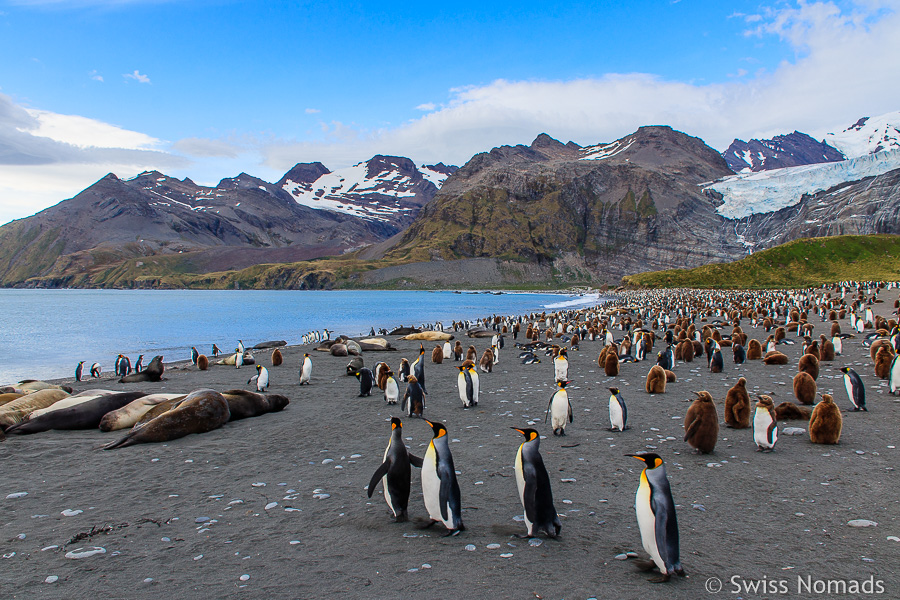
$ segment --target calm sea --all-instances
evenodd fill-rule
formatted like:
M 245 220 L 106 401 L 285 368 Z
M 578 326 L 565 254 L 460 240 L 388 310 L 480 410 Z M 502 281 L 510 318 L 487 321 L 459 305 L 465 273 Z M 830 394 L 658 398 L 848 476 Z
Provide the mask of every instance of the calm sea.
M 301 343 L 304 333 L 325 328 L 337 333 L 353 336 L 369 333 L 371 327 L 391 329 L 401 325 L 417 325 L 442 321 L 448 328 L 453 320 L 474 319 L 495 314 L 514 314 L 597 304 L 597 294 L 580 297 L 554 294 L 510 293 L 503 294 L 408 291 L 291 291 L 125 290 L 28 290 L 0 289 L 0 386 L 26 378 L 44 379 L 73 377 L 77 361 L 86 361 L 85 373 L 93 362 L 100 362 L 105 373 L 113 370 L 116 356 L 121 352 L 135 362 L 139 354 L 145 354 L 145 365 L 155 354 L 162 354 L 166 362 L 190 359 L 190 348 L 195 345 L 201 353 L 209 353 L 214 342 L 225 352 L 233 351 L 239 338 L 249 347 L 266 340 L 282 339 L 293 345 Z

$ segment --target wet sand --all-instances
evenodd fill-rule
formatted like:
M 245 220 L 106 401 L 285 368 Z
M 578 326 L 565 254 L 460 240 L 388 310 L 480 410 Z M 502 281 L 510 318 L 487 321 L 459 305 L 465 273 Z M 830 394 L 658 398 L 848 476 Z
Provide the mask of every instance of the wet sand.
M 824 580 L 880 580 L 885 592 L 871 597 L 900 597 L 900 576 L 893 562 L 900 554 L 900 508 L 896 468 L 900 442 L 900 398 L 889 396 L 887 383 L 877 380 L 861 336 L 844 341 L 844 355 L 821 365 L 818 391 L 832 393 L 842 409 L 850 408 L 839 368 L 850 364 L 866 382 L 870 413 L 844 413 L 844 433 L 838 446 L 813 445 L 807 435 L 781 435 L 773 454 L 757 453 L 751 431 L 721 428 L 714 455 L 694 455 L 683 439 L 683 417 L 695 390 L 708 390 L 716 400 L 721 422 L 724 393 L 743 375 L 751 393 L 770 393 L 777 404 L 788 399 L 802 345 L 779 346 L 791 359 L 787 366 L 734 365 L 727 347 L 724 374 L 709 374 L 704 358 L 675 365 L 678 380 L 663 395 L 646 394 L 642 385 L 652 362 L 622 364 L 620 376 L 608 379 L 596 364 L 601 342 L 585 342 L 570 357 L 570 394 L 575 416 L 564 437 L 549 436 L 540 443 L 563 526 L 561 538 L 533 546 L 514 535 L 525 533 L 512 464 L 522 436 L 509 428 L 533 426 L 548 435 L 544 417 L 553 387 L 553 361 L 521 366 L 510 336 L 493 373 L 481 375 L 480 406 L 464 411 L 456 391 L 456 362 L 426 363 L 427 395 L 425 417 L 446 424 L 459 479 L 466 531 L 449 539 L 440 525 L 420 530 L 426 518 L 418 470 L 414 469 L 409 523 L 393 523 L 379 487 L 371 500 L 364 489 L 382 457 L 398 407 L 386 405 L 379 394 L 359 399 L 357 379 L 344 375 L 348 360 L 299 346 L 283 349 L 285 365 L 272 368 L 268 350 L 253 353 L 270 371 L 270 392 L 287 395 L 292 403 L 282 412 L 231 423 L 211 433 L 109 451 L 97 449 L 125 432 L 63 431 L 10 437 L 0 445 L 0 597 L 7 598 L 243 598 L 658 598 L 869 597 L 815 592 Z M 663 456 L 677 505 L 683 564 L 688 576 L 657 585 L 617 554 L 634 551 L 644 556 L 633 505 L 642 463 L 623 455 L 650 449 Z M 213 366 L 206 372 L 169 364 L 164 381 L 154 384 L 118 384 L 111 378 L 76 383 L 76 391 L 95 387 L 156 392 L 243 388 L 256 369 Z M 608 387 L 619 386 L 628 405 L 630 430 L 609 433 L 608 399 Z M 400 352 L 364 352 L 366 367 L 384 359 L 397 371 L 402 356 L 414 360 L 419 343 L 390 339 Z M 432 434 L 426 422 L 404 417 L 404 436 L 411 451 L 421 457 Z M 313 354 L 312 385 L 299 387 L 298 368 L 304 351 Z M 79 559 L 66 558 L 66 552 L 97 547 L 107 552 Z M 745 589 L 764 579 L 789 593 Z M 847 526 L 853 519 L 872 519 L 878 526 L 858 528 Z M 762 342 L 767 334 L 744 323 L 746 333 Z M 468 338 L 461 340 L 483 351 L 490 340 Z M 778 425 L 806 428 L 806 422 L 790 421 Z M 828 326 L 815 317 L 816 336 Z M 893 310 L 887 303 L 875 306 L 883 315 Z

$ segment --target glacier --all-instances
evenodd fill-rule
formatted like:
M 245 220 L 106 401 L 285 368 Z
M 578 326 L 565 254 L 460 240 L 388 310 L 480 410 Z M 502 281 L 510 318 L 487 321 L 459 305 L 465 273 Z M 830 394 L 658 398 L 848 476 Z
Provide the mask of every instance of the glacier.
M 724 203 L 717 208 L 717 213 L 727 219 L 740 219 L 755 214 L 774 212 L 799 203 L 804 194 L 813 194 L 846 182 L 857 181 L 866 177 L 875 176 L 900 168 L 900 150 L 888 150 L 865 155 L 840 162 L 813 164 L 740 174 L 701 184 L 701 188 L 713 190 L 722 194 Z

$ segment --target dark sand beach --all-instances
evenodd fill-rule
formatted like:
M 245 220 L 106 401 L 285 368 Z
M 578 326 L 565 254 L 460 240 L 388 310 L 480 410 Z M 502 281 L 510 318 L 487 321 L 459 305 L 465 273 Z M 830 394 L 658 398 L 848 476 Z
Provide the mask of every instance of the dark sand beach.
M 709 374 L 704 358 L 675 365 L 678 381 L 656 396 L 644 392 L 644 379 L 653 361 L 621 365 L 620 377 L 607 378 L 596 362 L 602 342 L 586 342 L 570 354 L 569 393 L 575 416 L 564 437 L 549 436 L 540 443 L 562 525 L 561 538 L 534 545 L 514 536 L 525 532 L 512 463 L 522 436 L 509 428 L 534 423 L 541 434 L 551 434 L 543 419 L 553 387 L 553 360 L 521 365 L 510 335 L 492 374 L 482 374 L 479 407 L 464 411 L 456 390 L 457 363 L 427 364 L 426 418 L 446 424 L 461 489 L 465 532 L 445 538 L 443 526 L 419 529 L 426 518 L 418 469 L 414 469 L 409 523 L 394 524 L 379 487 L 370 500 L 364 488 L 381 461 L 398 406 L 386 406 L 378 390 L 371 398 L 358 398 L 358 380 L 344 375 L 348 360 L 296 345 L 283 349 L 285 364 L 272 368 L 269 350 L 253 352 L 271 374 L 270 392 L 287 395 L 292 403 L 282 412 L 234 422 L 214 431 L 162 444 L 148 444 L 107 451 L 97 449 L 125 432 L 57 431 L 8 438 L 0 446 L 0 598 L 58 598 L 645 598 L 900 597 L 900 541 L 900 486 L 895 468 L 900 452 L 900 398 L 890 396 L 886 382 L 876 379 L 862 336 L 844 341 L 844 355 L 820 364 L 819 392 L 832 393 L 843 410 L 850 408 L 839 367 L 852 365 L 867 385 L 869 413 L 843 412 L 844 431 L 839 446 L 812 445 L 807 435 L 780 435 L 774 453 L 757 453 L 752 431 L 721 428 L 714 454 L 694 455 L 683 440 L 683 417 L 695 390 L 708 390 L 715 399 L 721 422 L 723 397 L 739 376 L 747 377 L 749 393 L 770 393 L 777 403 L 792 399 L 791 384 L 803 346 L 779 346 L 791 359 L 787 366 L 765 366 L 758 360 L 735 366 L 726 347 L 724 374 Z M 623 455 L 650 449 L 664 458 L 678 512 L 682 561 L 688 576 L 657 585 L 618 554 L 634 551 L 644 556 L 633 505 L 642 463 Z M 112 377 L 73 384 L 77 391 L 93 388 L 185 393 L 200 388 L 246 388 L 254 367 L 212 366 L 206 373 L 183 363 L 166 367 L 165 380 L 154 384 L 118 384 Z M 628 405 L 630 430 L 609 432 L 608 406 L 609 386 L 619 386 Z M 366 367 L 384 359 L 397 371 L 402 356 L 414 360 L 420 343 L 390 339 L 399 352 L 364 352 Z M 407 447 L 421 457 L 432 431 L 422 420 L 403 417 Z M 884 593 L 840 594 L 840 583 L 823 589 L 826 580 L 864 584 L 872 578 Z M 313 354 L 312 385 L 299 387 L 298 370 L 304 351 Z M 67 552 L 97 547 L 106 553 L 66 559 Z M 464 331 L 456 336 L 482 352 L 490 340 L 465 338 Z M 894 295 L 874 309 L 885 316 L 893 310 Z M 742 323 L 749 337 L 764 341 L 766 333 Z M 816 337 L 830 325 L 812 316 Z M 873 520 L 877 526 L 851 527 L 849 520 Z M 778 425 L 807 428 L 805 421 L 790 421 Z M 435 343 L 425 342 L 428 357 Z

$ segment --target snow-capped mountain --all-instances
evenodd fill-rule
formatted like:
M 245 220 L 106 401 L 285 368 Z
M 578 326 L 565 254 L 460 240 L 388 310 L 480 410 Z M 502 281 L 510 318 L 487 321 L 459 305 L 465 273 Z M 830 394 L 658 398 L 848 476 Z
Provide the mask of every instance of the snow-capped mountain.
M 848 159 L 883 151 L 900 149 L 900 110 L 875 117 L 863 117 L 849 127 L 838 133 L 829 133 L 825 135 L 825 142 L 841 151 Z
M 408 158 L 377 155 L 371 159 L 346 168 L 330 171 L 320 163 L 302 163 L 295 166 L 276 185 L 288 193 L 299 204 L 312 208 L 348 214 L 367 220 L 384 223 L 394 227 L 399 231 L 409 225 L 422 207 L 434 197 L 444 180 L 457 169 L 441 164 L 418 167 Z
M 717 208 L 717 213 L 728 219 L 740 219 L 754 214 L 774 212 L 799 203 L 804 194 L 813 194 L 844 183 L 882 174 L 900 167 L 900 150 L 878 152 L 839 162 L 808 165 L 733 175 L 705 185 L 704 189 L 710 189 L 722 194 L 723 203 Z
M 748 143 L 736 138 L 723 155 L 730 168 L 737 173 L 748 171 L 757 172 L 772 169 L 819 163 L 842 161 L 846 158 L 840 151 L 826 143 L 817 141 L 805 133 L 795 131 L 787 135 L 778 135 L 771 139 L 751 139 Z

